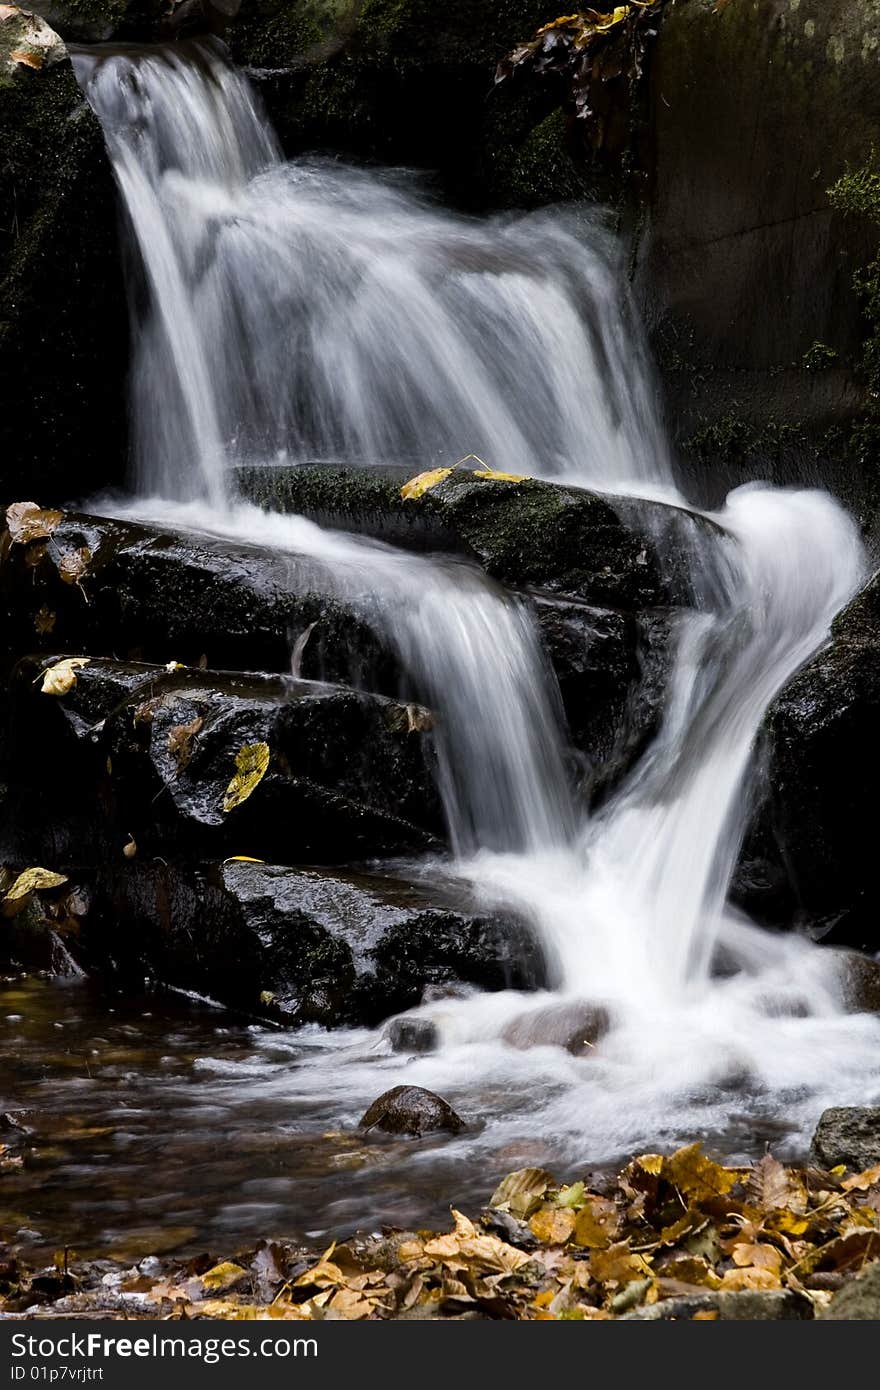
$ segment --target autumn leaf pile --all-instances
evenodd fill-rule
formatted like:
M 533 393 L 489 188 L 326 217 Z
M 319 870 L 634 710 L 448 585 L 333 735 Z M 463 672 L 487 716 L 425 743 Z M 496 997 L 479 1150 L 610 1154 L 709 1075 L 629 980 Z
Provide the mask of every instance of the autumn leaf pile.
M 671 1298 L 721 1292 L 788 1290 L 808 1298 L 819 1312 L 844 1281 L 880 1255 L 880 1164 L 862 1173 L 786 1168 L 769 1154 L 751 1168 L 730 1168 L 713 1163 L 696 1143 L 669 1156 L 647 1154 L 634 1159 L 615 1181 L 558 1187 L 544 1169 L 524 1168 L 504 1178 L 478 1222 L 453 1209 L 453 1228 L 445 1233 L 399 1233 L 331 1245 L 319 1258 L 282 1243 L 264 1243 L 251 1254 L 216 1264 L 207 1255 L 182 1265 L 145 1261 L 130 1269 L 108 1270 L 107 1262 L 80 1266 L 59 1255 L 56 1270 L 31 1277 L 8 1265 L 2 1307 L 12 1313 L 51 1301 L 54 1311 L 135 1317 L 244 1319 L 351 1320 L 440 1315 L 535 1320 L 614 1318 Z M 718 1315 L 710 1310 L 689 1315 L 709 1319 Z

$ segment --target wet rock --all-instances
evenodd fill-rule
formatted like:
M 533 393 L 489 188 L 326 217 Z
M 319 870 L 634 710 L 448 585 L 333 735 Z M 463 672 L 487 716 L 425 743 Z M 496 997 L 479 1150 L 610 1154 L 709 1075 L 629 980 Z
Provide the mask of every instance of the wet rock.
M 445 1100 L 424 1088 L 400 1085 L 390 1089 L 371 1104 L 360 1120 L 359 1125 L 366 1130 L 377 1128 L 387 1133 L 417 1137 L 436 1131 L 447 1131 L 456 1135 L 465 1128 L 465 1123 Z
M 100 127 L 83 99 L 62 41 L 42 18 L 6 4 L 0 12 L 0 127 L 3 131 L 3 157 L 0 161 L 0 371 L 4 403 L 0 418 L 0 485 L 6 497 L 39 487 L 45 500 L 59 501 L 121 480 L 125 450 L 124 385 L 128 352 L 126 303 L 120 267 L 115 189 Z
M 810 1298 L 791 1290 L 743 1290 L 739 1291 L 714 1291 L 665 1299 L 654 1304 L 636 1309 L 623 1315 L 623 1320 L 692 1320 L 697 1313 L 717 1312 L 717 1320 L 743 1320 L 756 1321 L 779 1320 L 809 1320 L 815 1316 Z
M 393 1051 L 401 1053 L 424 1053 L 436 1050 L 439 1042 L 439 1035 L 436 1025 L 431 1020 L 405 1017 L 392 1020 L 388 1026 L 386 1033 Z
M 880 1107 L 833 1107 L 825 1110 L 821 1116 L 812 1140 L 811 1159 L 818 1166 L 829 1169 L 841 1164 L 860 1173 L 880 1162 Z
M 401 674 L 376 637 L 351 609 L 333 599 L 329 574 L 305 558 L 195 535 L 177 534 L 129 522 L 67 513 L 53 532 L 51 546 L 39 540 L 28 545 L 12 544 L 8 532 L 0 544 L 0 599 L 6 612 L 6 640 L 12 653 L 67 650 L 224 669 L 289 671 L 291 642 L 314 624 L 302 651 L 299 674 L 308 679 L 339 680 L 397 692 Z M 80 578 L 72 583 L 63 557 L 74 557 Z
M 18 666 L 12 694 L 12 737 L 8 826 L 15 857 L 104 861 L 117 858 L 131 835 L 142 853 L 248 854 L 265 859 L 296 852 L 329 862 L 427 847 L 442 823 L 431 771 L 430 732 L 409 729 L 394 701 L 348 689 L 261 675 L 175 670 L 95 659 L 78 668 L 75 687 L 59 697 L 42 693 L 39 674 L 54 662 L 30 658 Z M 268 768 L 245 800 L 227 807 L 224 801 L 242 749 L 259 745 L 268 748 Z M 63 769 L 74 792 L 58 801 L 52 816 L 45 815 L 45 797 Z
M 880 1320 L 880 1261 L 874 1261 L 858 1276 L 850 1280 L 834 1296 L 826 1309 L 820 1314 L 821 1318 L 836 1320 Z
M 395 877 L 237 861 L 191 868 L 178 864 L 136 860 L 89 875 L 94 905 L 79 931 L 76 950 L 83 966 L 139 988 L 145 978 L 206 995 L 232 1007 L 294 1025 L 311 1022 L 327 1027 L 376 1023 L 416 1003 L 427 979 L 440 974 L 453 984 L 458 979 L 490 990 L 530 984 L 517 956 L 536 955 L 518 924 L 474 914 L 439 891 Z M 382 964 L 395 955 L 395 942 L 409 937 L 413 955 L 400 971 Z M 445 937 L 445 948 L 437 949 L 437 937 Z
M 576 1056 L 586 1056 L 610 1028 L 610 1016 L 605 1008 L 578 1001 L 565 1004 L 553 1005 L 523 1013 L 506 1026 L 501 1037 L 511 1046 L 523 1050 L 541 1046 L 559 1046 Z
M 694 528 L 700 533 L 713 524 L 678 508 L 655 502 L 635 503 L 609 499 L 584 489 L 529 478 L 514 482 L 480 478 L 470 469 L 457 468 L 418 499 L 402 499 L 399 487 L 417 470 L 313 467 L 240 469 L 239 482 L 245 495 L 273 509 L 308 515 L 326 525 L 354 528 L 396 543 L 451 550 L 477 561 L 490 576 L 509 586 L 563 595 L 589 605 L 631 611 L 668 602 L 671 590 L 684 584 L 682 537 Z
M 877 924 L 880 902 L 871 808 L 880 776 L 880 743 L 875 735 L 880 714 L 880 577 L 876 576 L 834 621 L 831 640 L 788 684 L 769 709 L 765 723 L 768 744 L 769 824 L 803 924 L 817 937 L 870 950 L 878 948 Z
M 880 1014 L 880 961 L 856 952 L 846 952 L 841 954 L 840 965 L 840 978 L 844 1003 L 851 1012 L 868 1012 Z
M 446 0 L 441 25 L 429 0 L 372 0 L 368 5 L 342 0 L 245 0 L 229 37 L 235 59 L 261 72 L 260 88 L 288 151 L 330 148 L 391 163 L 437 170 L 450 193 L 476 203 L 507 198 L 520 206 L 531 189 L 531 173 L 546 186 L 545 197 L 558 198 L 578 192 L 583 186 L 568 168 L 556 172 L 553 159 L 565 157 L 565 141 L 561 137 L 545 152 L 546 138 L 529 138 L 558 103 L 554 90 L 493 91 L 494 68 L 503 54 L 557 14 L 550 0 Z
M 35 9 L 67 41 L 90 44 L 101 43 L 114 39 L 121 41 L 155 42 L 190 34 L 221 33 L 239 8 L 238 0 L 38 0 Z

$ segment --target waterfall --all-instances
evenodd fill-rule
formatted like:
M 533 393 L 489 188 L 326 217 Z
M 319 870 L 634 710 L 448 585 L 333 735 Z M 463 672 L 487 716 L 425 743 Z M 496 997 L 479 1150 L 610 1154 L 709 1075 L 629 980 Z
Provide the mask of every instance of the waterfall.
M 324 530 L 301 518 L 269 514 L 235 497 L 233 466 L 275 460 L 411 463 L 414 472 L 475 453 L 496 469 L 573 482 L 627 498 L 661 496 L 680 504 L 640 329 L 621 289 L 619 254 L 601 215 L 554 212 L 477 220 L 437 210 L 411 177 L 354 170 L 323 159 L 284 160 L 245 80 L 214 45 L 201 43 L 154 51 L 82 50 L 73 55 L 79 78 L 104 127 L 135 250 L 133 419 L 140 517 L 251 541 L 313 560 L 327 589 L 360 606 L 382 630 L 439 714 L 440 783 L 458 868 L 490 906 L 509 905 L 530 919 L 544 942 L 559 996 L 602 1003 L 613 1023 L 596 1056 L 579 1061 L 554 1048 L 515 1054 L 501 1039 L 509 1020 L 549 1001 L 503 993 L 426 1007 L 446 1043 L 439 1053 L 410 1063 L 411 1080 L 468 1093 L 477 1068 L 497 1098 L 487 1134 L 517 1137 L 526 1122 L 600 1153 L 730 1120 L 728 1084 L 745 1085 L 753 1114 L 784 1103 L 793 1129 L 813 1121 L 821 1097 L 864 1099 L 880 1028 L 874 1019 L 843 1014 L 826 955 L 796 937 L 762 933 L 725 905 L 744 826 L 752 749 L 768 702 L 827 636 L 830 621 L 861 581 L 865 561 L 854 523 L 830 497 L 817 491 L 740 487 L 711 519 L 721 529 L 689 543 L 694 606 L 681 620 L 670 692 L 659 736 L 608 804 L 590 820 L 577 811 L 567 780 L 556 692 L 527 612 L 471 567 Z M 331 1065 L 304 1065 L 290 1084 L 338 1094 L 341 1108 L 376 1090 L 382 1045 L 330 1039 Z M 722 980 L 711 973 L 719 944 L 736 967 Z

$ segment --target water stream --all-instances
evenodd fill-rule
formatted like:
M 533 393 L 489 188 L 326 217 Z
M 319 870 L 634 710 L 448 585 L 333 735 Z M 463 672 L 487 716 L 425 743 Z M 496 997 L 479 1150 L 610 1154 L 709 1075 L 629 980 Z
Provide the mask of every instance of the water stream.
M 609 1163 L 637 1146 L 710 1136 L 729 1153 L 753 1152 L 770 1131 L 797 1153 L 823 1105 L 877 1098 L 878 1020 L 843 1012 L 831 956 L 794 935 L 770 935 L 746 921 L 725 903 L 744 828 L 752 747 L 768 702 L 826 636 L 832 617 L 861 582 L 865 561 L 854 523 L 826 493 L 751 485 L 737 490 L 711 519 L 722 529 L 691 547 L 692 608 L 681 620 L 668 705 L 659 736 L 612 799 L 590 819 L 577 806 L 568 783 L 558 697 L 527 613 L 465 564 L 411 554 L 242 502 L 230 484 L 235 464 L 318 459 L 412 463 L 414 472 L 476 453 L 496 468 L 577 483 L 626 497 L 661 497 L 680 503 L 639 328 L 622 292 L 618 251 L 599 214 L 552 212 L 475 221 L 437 209 L 414 180 L 307 158 L 286 163 L 245 79 L 208 44 L 162 51 L 80 50 L 78 76 L 102 122 L 128 219 L 137 282 L 133 408 L 138 495 L 132 515 L 309 556 L 323 568 L 328 588 L 359 604 L 382 629 L 440 716 L 441 786 L 458 873 L 492 906 L 512 908 L 533 922 L 553 968 L 553 995 L 485 994 L 423 1006 L 443 1038 L 438 1052 L 402 1061 L 380 1033 L 309 1034 L 287 1039 L 283 1075 L 265 1059 L 274 1044 L 253 1030 L 248 1055 L 221 1049 L 198 1064 L 246 1107 L 267 1090 L 305 1137 L 328 1127 L 349 1133 L 365 1103 L 401 1078 L 439 1090 L 479 1125 L 462 1139 L 389 1157 L 394 1186 L 366 1180 L 344 1198 L 310 1186 L 315 1225 L 400 1218 L 401 1191 L 424 1192 L 439 1163 L 495 1172 L 524 1162 Z M 510 1048 L 501 1036 L 514 1017 L 574 998 L 604 1005 L 613 1026 L 591 1057 L 575 1058 L 557 1047 Z M 729 965 L 722 979 L 712 971 L 720 947 Z

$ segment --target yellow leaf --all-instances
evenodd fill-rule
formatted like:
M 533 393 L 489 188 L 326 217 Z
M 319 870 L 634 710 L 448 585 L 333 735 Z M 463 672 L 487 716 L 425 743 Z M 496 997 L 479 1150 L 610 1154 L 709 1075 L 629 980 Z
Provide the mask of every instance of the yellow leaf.
M 486 468 L 487 469 L 474 470 L 473 475 L 482 479 L 518 483 L 529 480 L 527 475 L 516 475 L 502 471 L 498 471 Z
M 606 32 L 622 22 L 627 18 L 630 12 L 630 5 L 623 5 L 617 6 L 609 16 L 602 16 L 607 21 L 603 23 L 597 22 L 595 27 L 598 32 Z
M 630 1251 L 626 1241 L 610 1246 L 607 1250 L 594 1250 L 590 1257 L 590 1271 L 594 1279 L 600 1283 L 626 1284 L 636 1279 L 641 1279 L 652 1276 L 651 1266 L 644 1257 Z
M 652 1176 L 659 1177 L 662 1172 L 665 1160 L 663 1156 L 659 1154 L 643 1154 L 632 1161 L 645 1172 Z
M 555 1245 L 563 1245 L 574 1232 L 576 1219 L 575 1215 L 570 1209 L 549 1205 L 545 1205 L 535 1212 L 529 1222 L 530 1230 L 542 1244 Z
M 225 794 L 223 804 L 223 813 L 228 813 L 249 798 L 266 773 L 269 764 L 270 754 L 269 746 L 262 742 L 243 746 L 235 757 L 236 773 L 230 782 Z
M 738 1178 L 736 1173 L 726 1169 L 706 1158 L 702 1153 L 700 1144 L 696 1143 L 679 1150 L 663 1162 L 663 1177 L 680 1191 L 699 1203 L 728 1194 Z
M 574 1240 L 577 1245 L 590 1249 L 605 1250 L 610 1246 L 617 1232 L 619 1221 L 617 1209 L 613 1202 L 603 1198 L 590 1196 L 587 1204 L 578 1212 L 574 1232 Z
M 247 1271 L 241 1266 L 233 1262 L 226 1261 L 214 1266 L 201 1276 L 201 1281 L 205 1289 L 217 1292 L 230 1289 L 247 1276 Z
M 419 498 L 425 493 L 440 483 L 452 473 L 453 469 L 446 467 L 426 471 L 416 476 L 404 484 L 400 490 L 401 497 L 405 500 L 414 500 Z
M 5 896 L 5 901 L 16 901 L 33 892 L 54 888 L 69 882 L 67 876 L 53 872 L 41 867 L 34 867 L 24 871 L 17 877 Z
M 261 864 L 265 863 L 265 860 L 242 855 L 240 856 L 232 856 L 223 861 L 224 863 L 232 863 L 239 862 Z
M 6 523 L 13 542 L 17 544 L 27 544 L 31 541 L 48 538 L 63 519 L 63 512 L 58 510 L 42 509 L 35 502 L 20 502 L 11 504 L 6 510 Z
M 61 696 L 65 695 L 77 685 L 76 669 L 89 665 L 89 658 L 81 657 L 71 657 L 62 660 L 42 672 L 42 679 L 41 692 L 52 695 Z

